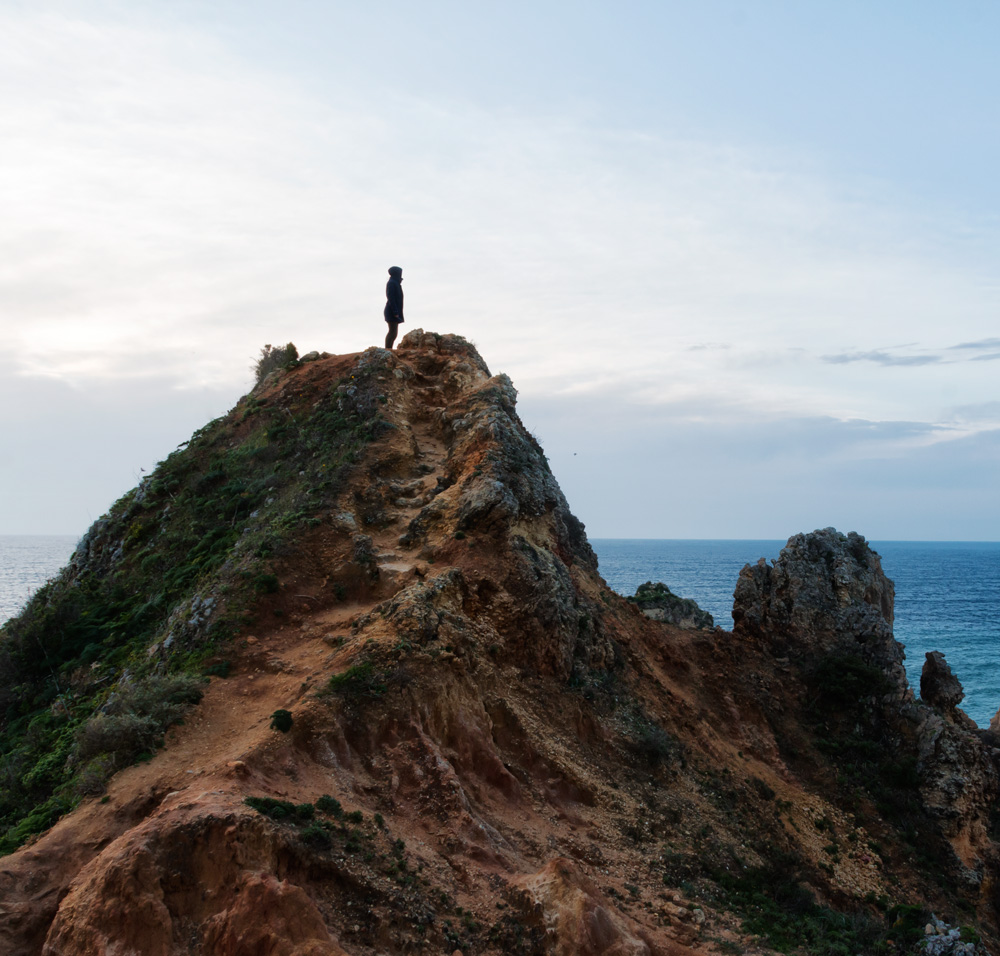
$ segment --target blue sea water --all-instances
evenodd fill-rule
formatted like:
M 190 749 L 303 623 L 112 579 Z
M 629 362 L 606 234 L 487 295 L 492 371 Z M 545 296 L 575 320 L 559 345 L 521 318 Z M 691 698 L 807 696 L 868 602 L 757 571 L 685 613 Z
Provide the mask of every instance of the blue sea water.
M 881 556 L 884 573 L 895 582 L 895 636 L 906 648 L 906 670 L 915 694 L 919 695 L 919 678 L 927 651 L 942 651 L 967 695 L 961 706 L 980 726 L 986 726 L 1000 707 L 1000 542 L 869 542 Z M 732 595 L 741 567 L 764 557 L 770 562 L 776 559 L 785 541 L 715 540 L 592 539 L 602 575 L 614 591 L 629 596 L 646 580 L 661 581 L 682 597 L 692 598 L 724 628 L 732 629 Z
M 916 542 L 870 542 L 881 557 L 884 571 L 895 583 L 895 637 L 906 646 L 906 669 L 916 694 L 926 651 L 941 650 L 965 688 L 966 697 L 961 707 L 981 726 L 986 726 L 1000 706 L 1000 543 Z M 695 599 L 725 629 L 731 628 L 732 595 L 741 567 L 762 557 L 770 561 L 776 559 L 785 541 L 717 540 L 596 539 L 591 542 L 599 557 L 600 571 L 611 588 L 629 596 L 646 580 L 663 581 L 678 595 Z M 74 536 L 0 536 L 0 624 L 19 612 L 27 598 L 65 565 L 78 542 Z
M 0 625 L 19 612 L 31 595 L 66 565 L 79 540 L 77 536 L 53 535 L 39 535 L 23 536 L 0 535 Z

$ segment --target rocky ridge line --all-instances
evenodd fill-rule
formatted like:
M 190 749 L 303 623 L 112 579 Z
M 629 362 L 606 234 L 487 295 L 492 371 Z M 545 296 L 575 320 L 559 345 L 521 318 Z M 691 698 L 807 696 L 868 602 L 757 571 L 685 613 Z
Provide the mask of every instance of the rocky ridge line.
M 694 954 L 773 951 L 789 919 L 798 940 L 849 913 L 855 949 L 901 934 L 882 915 L 894 903 L 930 907 L 951 925 L 959 912 L 974 920 L 991 946 L 996 941 L 995 749 L 953 711 L 954 688 L 916 702 L 901 673 L 902 650 L 892 637 L 892 586 L 863 538 L 830 530 L 792 537 L 776 563 L 745 567 L 736 587 L 733 635 L 654 622 L 605 586 L 579 520 L 574 519 L 539 447 L 516 416 L 516 390 L 461 338 L 415 331 L 394 352 L 374 348 L 357 356 L 323 356 L 270 378 L 220 425 L 220 438 L 238 446 L 249 400 L 308 433 L 333 387 L 344 409 L 377 408 L 386 424 L 347 470 L 335 504 L 270 564 L 277 590 L 260 595 L 254 625 L 229 645 L 231 676 L 213 679 L 200 706 L 151 761 L 119 772 L 102 799 L 87 800 L 32 844 L 0 861 L 0 946 L 12 954 L 67 956 L 113 952 L 289 956 L 439 952 L 559 954 Z M 763 887 L 776 898 L 794 888 L 795 909 L 751 924 L 750 889 Z M 113 576 L 118 543 L 97 532 L 90 538 L 89 567 Z M 177 632 L 170 655 L 206 639 L 201 626 Z M 279 707 L 294 718 L 287 734 L 270 728 Z M 916 831 L 922 853 L 934 866 L 914 863 Z M 912 920 L 915 946 L 925 926 Z

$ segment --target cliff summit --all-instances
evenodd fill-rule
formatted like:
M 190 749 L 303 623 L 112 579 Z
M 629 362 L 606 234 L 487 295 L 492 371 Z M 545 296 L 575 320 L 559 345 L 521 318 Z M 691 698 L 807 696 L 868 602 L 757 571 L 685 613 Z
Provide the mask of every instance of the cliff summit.
M 159 956 L 383 956 L 402 953 L 583 954 L 997 952 L 997 739 L 960 718 L 961 692 L 942 659 L 933 661 L 924 700 L 913 697 L 892 632 L 893 587 L 864 538 L 830 529 L 794 536 L 775 562 L 745 567 L 736 585 L 732 634 L 652 583 L 637 605 L 612 592 L 537 443 L 519 420 L 514 386 L 461 337 L 414 330 L 392 351 L 309 355 L 268 373 L 226 416 L 205 426 L 91 528 L 65 571 L 1 632 L 0 647 L 1 768 L 0 951 L 14 955 L 155 954 Z

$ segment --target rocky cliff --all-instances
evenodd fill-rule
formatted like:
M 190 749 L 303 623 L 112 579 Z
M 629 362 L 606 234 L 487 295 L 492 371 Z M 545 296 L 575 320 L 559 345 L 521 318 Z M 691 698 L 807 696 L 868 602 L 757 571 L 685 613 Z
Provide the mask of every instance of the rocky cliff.
M 892 631 L 893 589 L 863 537 L 826 531 L 792 537 L 776 563 L 745 567 L 736 586 L 733 634 L 653 620 L 605 586 L 580 522 L 573 517 L 540 448 L 517 417 L 515 388 L 461 338 L 415 331 L 394 351 L 315 357 L 269 376 L 227 416 L 207 426 L 93 527 L 67 569 L 2 635 L 5 849 L 0 862 L 0 950 L 7 953 L 303 956 L 408 953 L 640 954 L 907 951 L 932 930 L 939 951 L 996 949 L 996 738 L 964 721 L 943 661 L 933 661 L 923 703 L 908 689 Z

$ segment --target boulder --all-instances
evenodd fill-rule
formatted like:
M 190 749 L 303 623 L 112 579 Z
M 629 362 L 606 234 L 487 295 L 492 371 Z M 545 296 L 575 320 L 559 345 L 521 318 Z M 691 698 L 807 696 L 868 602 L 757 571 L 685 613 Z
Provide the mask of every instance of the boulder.
M 922 701 L 945 712 L 951 712 L 965 698 L 964 690 L 958 678 L 953 674 L 942 653 L 937 651 L 927 652 L 920 680 L 920 694 Z
M 651 619 L 671 624 L 686 629 L 710 629 L 715 625 L 712 615 L 700 608 L 694 600 L 676 595 L 663 583 L 648 581 L 638 587 L 634 596 L 627 599 L 641 610 L 643 614 Z
M 802 659 L 830 655 L 857 658 L 883 672 L 901 697 L 909 693 L 903 662 L 903 648 L 893 637 L 894 584 L 883 572 L 878 554 L 869 547 L 864 537 L 853 532 L 846 535 L 829 528 L 791 537 L 772 566 L 763 559 L 742 569 L 734 593 L 734 636 L 768 642 L 776 653 Z

